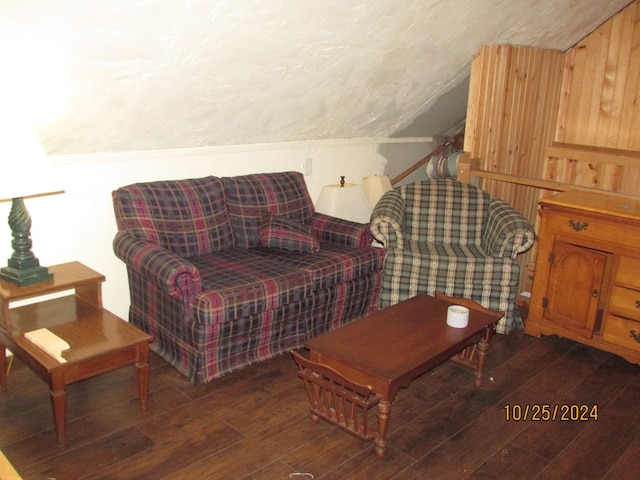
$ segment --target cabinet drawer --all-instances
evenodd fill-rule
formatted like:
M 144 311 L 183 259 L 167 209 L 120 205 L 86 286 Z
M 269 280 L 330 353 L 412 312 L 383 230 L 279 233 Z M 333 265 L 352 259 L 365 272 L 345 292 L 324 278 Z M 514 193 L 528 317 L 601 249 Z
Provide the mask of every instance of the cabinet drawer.
M 640 259 L 621 255 L 615 279 L 616 282 L 623 285 L 640 289 Z
M 636 320 L 640 320 L 640 291 L 638 291 L 614 285 L 611 290 L 609 301 L 609 308 L 613 313 Z
M 629 228 L 622 224 L 613 222 L 608 222 L 600 218 L 596 218 L 579 211 L 573 213 L 557 212 L 550 212 L 549 227 L 556 232 L 578 236 L 583 238 L 615 243 L 626 243 L 629 236 Z
M 608 342 L 635 350 L 640 352 L 640 342 L 634 338 L 634 333 L 640 341 L 640 322 L 626 319 L 612 315 L 607 315 L 603 331 L 603 339 Z

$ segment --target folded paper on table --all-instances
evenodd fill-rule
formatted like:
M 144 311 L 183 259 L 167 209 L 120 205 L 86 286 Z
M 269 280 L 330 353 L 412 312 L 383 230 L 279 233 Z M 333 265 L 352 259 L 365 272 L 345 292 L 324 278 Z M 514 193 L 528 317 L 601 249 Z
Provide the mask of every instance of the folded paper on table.
M 62 357 L 62 352 L 70 349 L 70 345 L 64 340 L 46 328 L 43 328 L 24 333 L 25 338 L 43 350 L 59 362 L 62 363 L 68 361 Z

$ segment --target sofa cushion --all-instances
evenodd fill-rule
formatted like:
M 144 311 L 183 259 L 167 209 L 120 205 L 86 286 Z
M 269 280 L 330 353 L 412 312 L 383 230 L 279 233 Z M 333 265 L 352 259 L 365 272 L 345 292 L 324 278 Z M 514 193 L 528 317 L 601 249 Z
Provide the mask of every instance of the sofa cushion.
M 332 244 L 322 244 L 321 249 L 313 255 L 292 253 L 270 249 L 255 249 L 262 256 L 272 258 L 275 263 L 287 265 L 308 275 L 314 290 L 331 287 L 342 282 L 347 282 L 378 271 L 382 268 L 385 253 L 383 249 L 374 247 L 354 248 Z
M 259 231 L 265 215 L 269 213 L 285 217 L 303 224 L 308 224 L 314 212 L 314 207 L 306 186 L 303 175 L 298 172 L 280 172 L 248 175 L 222 178 L 235 239 L 236 246 L 246 248 L 258 247 L 261 243 Z
M 233 246 L 233 235 L 229 216 L 225 205 L 222 181 L 218 178 L 210 176 L 196 179 L 148 182 L 134 184 L 120 188 L 113 192 L 113 201 L 119 231 L 126 231 L 136 238 L 154 243 L 185 258 L 189 258 L 221 251 Z
M 235 248 L 191 260 L 201 274 L 202 291 L 191 300 L 191 307 L 195 310 L 196 319 L 202 323 L 213 324 L 251 316 L 298 301 L 310 295 L 312 291 L 312 283 L 308 274 L 292 265 L 276 261 L 273 256 L 264 255 L 265 249 L 249 249 Z
M 317 252 L 320 248 L 320 243 L 312 228 L 312 227 L 278 215 L 268 214 L 264 219 L 259 232 L 262 247 L 270 247 L 288 251 L 304 253 L 312 253 Z

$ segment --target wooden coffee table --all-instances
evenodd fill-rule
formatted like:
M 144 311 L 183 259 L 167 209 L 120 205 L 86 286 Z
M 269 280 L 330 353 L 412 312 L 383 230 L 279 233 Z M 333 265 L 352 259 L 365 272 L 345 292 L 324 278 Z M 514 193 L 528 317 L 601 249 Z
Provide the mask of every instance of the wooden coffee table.
M 135 365 L 141 411 L 146 411 L 149 379 L 148 348 L 151 337 L 127 322 L 102 307 L 101 285 L 105 277 L 77 261 L 49 267 L 54 279 L 22 288 L 0 279 L 0 390 L 7 391 L 7 376 L 5 352 L 6 347 L 49 385 L 58 442 L 61 447 L 65 442 L 66 397 L 65 386 L 128 365 Z M 66 341 L 72 347 L 61 355 L 67 362 L 60 362 L 24 337 L 24 333 L 45 327 Z M 26 305 L 10 308 L 12 302 L 68 291 L 68 295 Z
M 379 458 L 384 455 L 392 402 L 400 388 L 406 388 L 415 379 L 448 359 L 456 359 L 456 354 L 464 353 L 458 359 L 463 363 L 472 365 L 475 369 L 475 385 L 480 386 L 489 343 L 495 325 L 504 314 L 485 309 L 471 300 L 447 297 L 438 292 L 436 297 L 419 295 L 328 333 L 314 338 L 307 343 L 310 354 L 309 360 L 292 351 L 300 369 L 299 375 L 304 381 L 310 401 L 313 421 L 321 418 L 365 441 L 375 438 L 375 452 Z M 467 328 L 453 328 L 446 324 L 447 308 L 453 304 L 463 305 L 471 309 Z M 369 433 L 367 429 L 367 411 L 377 404 L 377 432 Z

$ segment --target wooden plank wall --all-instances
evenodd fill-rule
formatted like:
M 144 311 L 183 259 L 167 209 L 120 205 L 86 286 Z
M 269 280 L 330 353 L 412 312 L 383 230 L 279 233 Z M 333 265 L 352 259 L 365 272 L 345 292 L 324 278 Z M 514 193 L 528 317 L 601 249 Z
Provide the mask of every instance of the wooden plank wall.
M 575 158 L 551 158 L 544 178 L 580 185 L 640 196 L 640 109 L 640 1 L 635 1 L 566 53 L 561 97 L 555 139 L 557 143 L 601 147 L 601 151 L 614 155 L 618 149 L 621 156 L 631 159 L 631 164 L 619 166 L 593 162 L 588 158 L 580 159 L 580 151 Z
M 482 47 L 477 53 L 472 62 L 465 135 L 464 150 L 470 153 L 471 157 L 481 159 L 480 169 L 532 178 L 543 178 L 544 159 L 547 146 L 551 145 L 554 135 L 561 87 L 564 56 L 561 52 L 528 47 L 499 45 Z M 481 187 L 492 195 L 510 203 L 534 225 L 538 223 L 538 202 L 542 191 L 536 188 L 484 179 Z M 518 257 L 521 267 L 521 285 L 527 288 L 531 273 L 534 253 L 533 249 Z
M 480 167 L 485 170 L 533 178 L 542 178 L 546 149 L 553 141 L 558 108 L 563 66 L 563 54 L 557 51 L 507 45 L 483 46 L 473 59 L 469 92 L 464 148 L 474 158 L 480 158 L 482 163 Z M 501 182 L 486 180 L 482 187 L 493 195 L 510 203 L 525 215 L 532 223 L 536 222 L 539 193 L 538 189 Z

